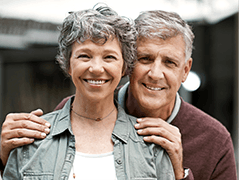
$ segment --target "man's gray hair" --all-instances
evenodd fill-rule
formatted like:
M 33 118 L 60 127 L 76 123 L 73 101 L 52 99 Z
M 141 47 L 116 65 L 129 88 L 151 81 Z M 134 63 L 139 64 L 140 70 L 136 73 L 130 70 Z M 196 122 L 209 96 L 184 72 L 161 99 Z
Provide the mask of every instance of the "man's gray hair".
M 133 66 L 133 62 L 136 58 L 136 32 L 133 21 L 127 18 L 119 16 L 115 11 L 106 6 L 101 6 L 96 8 L 74 12 L 70 12 L 69 16 L 65 18 L 61 30 L 59 38 L 59 52 L 56 58 L 61 67 L 67 76 L 70 64 L 70 59 L 72 51 L 72 46 L 74 42 L 82 43 L 88 39 L 95 43 L 102 45 L 110 39 L 115 38 L 119 41 L 122 52 L 125 67 L 131 68 Z
M 190 26 L 176 13 L 163 11 L 161 10 L 157 10 L 153 11 L 146 11 L 141 13 L 135 20 L 135 26 L 138 33 L 138 38 L 153 38 L 157 37 L 165 40 L 165 39 L 177 36 L 177 35 L 181 35 L 184 39 L 185 45 L 185 61 L 186 61 L 191 57 L 193 46 L 194 35 L 192 31 Z

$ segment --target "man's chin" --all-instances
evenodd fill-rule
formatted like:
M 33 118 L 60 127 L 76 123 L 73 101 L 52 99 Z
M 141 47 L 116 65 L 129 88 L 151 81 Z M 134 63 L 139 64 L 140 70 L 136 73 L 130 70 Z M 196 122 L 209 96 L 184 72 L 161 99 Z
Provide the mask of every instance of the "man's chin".
M 162 107 L 162 104 L 160 103 L 154 102 L 157 100 L 154 98 L 149 98 L 151 99 L 147 98 L 149 99 L 142 99 L 138 101 L 140 105 L 143 109 L 148 110 L 148 111 L 158 109 Z

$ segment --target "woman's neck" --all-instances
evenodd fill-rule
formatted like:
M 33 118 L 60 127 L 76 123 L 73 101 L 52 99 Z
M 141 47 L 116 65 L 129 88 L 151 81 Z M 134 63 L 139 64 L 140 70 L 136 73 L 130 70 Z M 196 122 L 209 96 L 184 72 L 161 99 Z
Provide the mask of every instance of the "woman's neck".
M 93 101 L 87 100 L 83 97 L 76 94 L 74 101 L 72 104 L 71 118 L 72 130 L 74 134 L 76 141 L 75 145 L 77 151 L 90 154 L 100 154 L 113 151 L 113 143 L 111 139 L 112 134 L 115 124 L 117 117 L 117 110 L 114 104 L 113 97 L 108 99 L 106 98 L 100 101 Z M 96 121 L 97 118 L 103 118 L 102 120 Z M 73 110 L 78 113 L 76 114 L 74 113 Z M 93 119 L 87 119 L 91 117 Z
M 90 99 L 92 100 L 87 99 L 79 94 L 77 93 L 76 93 L 74 101 L 72 104 L 72 111 L 81 116 L 84 117 L 95 119 L 100 118 L 102 119 L 105 118 L 112 113 L 112 112 L 115 108 L 113 97 L 108 97 L 100 100 Z

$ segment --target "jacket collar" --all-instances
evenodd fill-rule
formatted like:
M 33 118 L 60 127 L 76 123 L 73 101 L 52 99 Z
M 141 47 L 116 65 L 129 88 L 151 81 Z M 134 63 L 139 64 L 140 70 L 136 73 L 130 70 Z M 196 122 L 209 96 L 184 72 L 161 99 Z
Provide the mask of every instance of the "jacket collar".
M 116 104 L 118 112 L 117 118 L 113 132 L 114 137 L 115 136 L 122 141 L 126 143 L 127 143 L 129 136 L 129 129 L 130 121 L 129 117 L 125 112 L 123 108 L 117 103 Z
M 73 96 L 68 100 L 62 109 L 58 111 L 58 115 L 53 129 L 52 136 L 58 135 L 62 133 L 67 130 L 73 135 L 72 126 L 71 128 L 70 112 L 70 108 L 73 101 L 75 97 Z M 130 125 L 129 121 L 129 116 L 127 115 L 126 114 L 123 108 L 116 102 L 115 102 L 118 112 L 117 118 L 114 129 L 112 134 L 119 139 L 124 142 L 127 143 L 129 136 L 129 128 L 128 126 Z
M 52 136 L 54 136 L 62 133 L 68 129 L 71 134 L 73 135 L 72 129 L 71 127 L 70 112 L 70 108 L 72 103 L 74 99 L 74 96 L 69 99 L 61 110 L 58 110 L 58 114 L 59 113 L 57 117 L 56 118 L 56 122 L 54 126 Z

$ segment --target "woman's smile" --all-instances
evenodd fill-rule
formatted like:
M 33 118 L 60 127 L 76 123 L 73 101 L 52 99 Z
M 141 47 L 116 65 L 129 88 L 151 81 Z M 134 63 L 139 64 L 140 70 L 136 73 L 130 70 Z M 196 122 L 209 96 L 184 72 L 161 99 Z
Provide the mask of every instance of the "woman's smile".
M 92 88 L 99 88 L 106 84 L 106 83 L 110 81 L 111 80 L 107 80 L 103 79 L 105 80 L 101 79 L 84 79 L 82 80 L 88 84 L 86 85 L 88 85 Z

